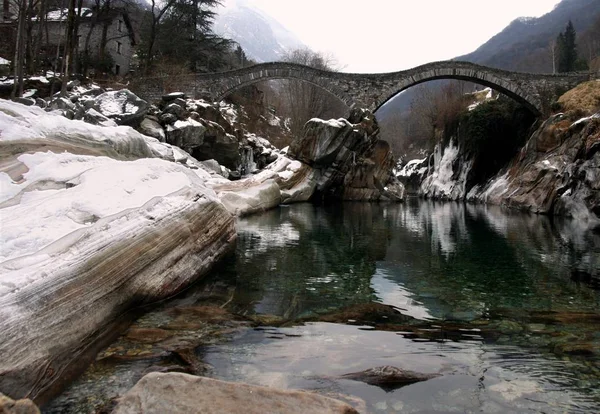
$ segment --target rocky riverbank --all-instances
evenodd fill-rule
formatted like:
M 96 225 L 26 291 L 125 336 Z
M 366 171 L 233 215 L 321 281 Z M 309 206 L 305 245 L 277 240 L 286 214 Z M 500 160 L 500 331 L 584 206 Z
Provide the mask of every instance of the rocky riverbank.
M 551 116 L 535 128 L 524 144 L 508 162 L 499 166 L 490 177 L 482 177 L 475 172 L 475 166 L 482 161 L 458 136 L 452 136 L 445 142 L 439 143 L 430 157 L 409 162 L 397 170 L 397 176 L 421 197 L 445 200 L 460 200 L 501 205 L 530 212 L 571 217 L 588 229 L 600 229 L 600 115 L 597 111 L 597 106 L 581 103 L 581 94 L 578 90 L 586 91 L 584 101 L 595 98 L 589 92 L 591 85 L 600 91 L 600 82 L 592 81 L 577 87 L 559 99 L 566 111 Z
M 102 339 L 119 331 L 117 323 L 129 309 L 173 295 L 200 278 L 230 249 L 235 240 L 234 216 L 254 213 L 286 203 L 316 199 L 375 200 L 402 200 L 402 188 L 390 171 L 394 162 L 388 145 L 378 139 L 378 126 L 372 113 L 356 110 L 348 120 L 310 120 L 305 133 L 287 152 L 277 150 L 265 140 L 235 128 L 236 113 L 229 107 L 187 99 L 179 93 L 167 96 L 154 108 L 127 91 L 75 91 L 69 99 L 57 98 L 45 104 L 47 108 L 0 100 L 0 164 L 2 228 L 0 259 L 0 336 L 7 339 L 0 344 L 0 391 L 15 399 L 28 397 L 41 404 L 60 389 L 63 382 L 85 368 L 84 356 L 95 353 Z M 180 147 L 206 160 L 200 162 Z M 137 132 L 130 125 L 156 138 Z M 246 174 L 265 166 L 255 174 Z

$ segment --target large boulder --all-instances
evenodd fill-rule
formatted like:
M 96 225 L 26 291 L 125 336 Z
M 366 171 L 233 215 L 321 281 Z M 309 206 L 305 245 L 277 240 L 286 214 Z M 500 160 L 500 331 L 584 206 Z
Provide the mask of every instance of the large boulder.
M 304 134 L 290 145 L 288 156 L 304 163 L 318 171 L 316 177 L 309 174 L 303 174 L 311 180 L 316 180 L 316 191 L 320 196 L 346 200 L 367 201 L 398 199 L 390 194 L 386 195 L 388 183 L 394 182 L 394 186 L 401 186 L 393 176 L 394 159 L 389 145 L 378 137 L 379 129 L 374 114 L 363 109 L 354 109 L 347 120 L 343 119 L 325 121 L 318 119 L 312 119 L 305 124 Z
M 127 89 L 116 91 L 109 91 L 101 94 L 95 98 L 93 108 L 105 116 L 113 120 L 119 125 L 123 125 L 136 126 L 140 124 L 147 112 L 149 104 Z
M 204 141 L 204 135 L 207 129 L 204 125 L 190 118 L 186 120 L 178 120 L 171 125 L 167 125 L 166 130 L 166 141 L 171 144 L 177 146 L 190 153 L 194 152 L 194 149 L 202 145 Z M 205 159 L 215 158 L 213 156 Z
M 257 414 L 269 413 L 304 414 L 354 414 L 356 410 L 346 403 L 312 393 L 292 390 L 282 390 L 239 383 L 233 383 L 181 373 L 149 373 L 120 399 L 113 413 L 118 414 L 200 413 Z
M 203 276 L 231 248 L 236 236 L 234 219 L 209 186 L 213 176 L 179 150 L 124 127 L 102 127 L 65 119 L 37 108 L 0 100 L 0 156 L 7 161 L 0 169 L 3 189 L 0 198 L 0 368 L 0 390 L 15 399 L 27 396 L 42 404 L 68 376 L 85 367 L 85 358 L 103 336 L 113 334 L 114 326 L 128 309 L 173 295 Z
M 268 179 L 263 182 L 239 181 L 215 187 L 221 201 L 230 213 L 237 216 L 242 216 L 268 210 L 278 206 L 281 202 L 281 191 L 276 181 Z
M 202 161 L 203 160 L 213 159 L 231 170 L 237 169 L 240 163 L 241 158 L 238 139 L 234 136 L 228 133 L 218 124 L 214 122 L 202 120 L 202 124 L 205 128 L 202 142 L 190 151 L 195 158 Z

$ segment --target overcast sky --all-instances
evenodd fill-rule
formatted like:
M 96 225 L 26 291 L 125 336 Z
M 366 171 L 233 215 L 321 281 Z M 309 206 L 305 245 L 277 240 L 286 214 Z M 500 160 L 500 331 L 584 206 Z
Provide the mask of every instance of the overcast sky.
M 448 59 L 471 52 L 501 30 L 517 17 L 528 16 L 540 16 L 552 10 L 558 0 L 438 0 L 246 0 L 272 16 L 293 32 L 311 49 L 333 55 L 337 61 L 339 70 L 346 72 L 384 72 L 402 70 L 432 61 Z

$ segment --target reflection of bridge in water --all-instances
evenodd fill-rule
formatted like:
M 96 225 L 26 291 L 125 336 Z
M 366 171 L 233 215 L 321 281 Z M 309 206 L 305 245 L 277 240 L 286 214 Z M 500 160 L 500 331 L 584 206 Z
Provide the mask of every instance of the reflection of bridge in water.
M 238 89 L 258 82 L 277 79 L 295 79 L 304 81 L 317 86 L 331 93 L 350 107 L 363 107 L 375 110 L 396 94 L 414 85 L 436 79 L 454 79 L 468 81 L 490 87 L 518 101 L 537 114 L 542 113 L 549 100 L 559 91 L 563 91 L 587 80 L 598 78 L 598 74 L 582 73 L 571 73 L 554 75 L 511 72 L 460 61 L 443 61 L 430 63 L 408 70 L 390 73 L 372 74 L 356 74 L 326 71 L 291 63 L 276 62 L 260 64 L 249 67 L 226 72 L 182 76 L 176 80 L 180 90 L 196 97 L 207 97 L 215 101 L 219 101 Z M 163 82 L 169 78 L 145 78 L 140 89 L 141 97 L 158 98 L 165 90 Z M 173 82 L 173 78 L 168 79 Z

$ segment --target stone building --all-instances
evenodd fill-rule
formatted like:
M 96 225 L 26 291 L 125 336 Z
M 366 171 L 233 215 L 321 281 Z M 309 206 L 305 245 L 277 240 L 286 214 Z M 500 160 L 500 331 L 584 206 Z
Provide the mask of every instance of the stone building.
M 89 57 L 96 59 L 101 55 L 101 49 L 104 44 L 104 51 L 111 59 L 111 73 L 118 75 L 126 75 L 129 71 L 136 41 L 132 24 L 128 13 L 123 8 L 97 12 L 88 8 L 81 8 L 78 33 L 78 50 L 81 55 L 87 49 Z M 65 29 L 67 22 L 67 9 L 50 11 L 46 17 L 48 43 L 53 50 L 64 45 L 65 37 Z

